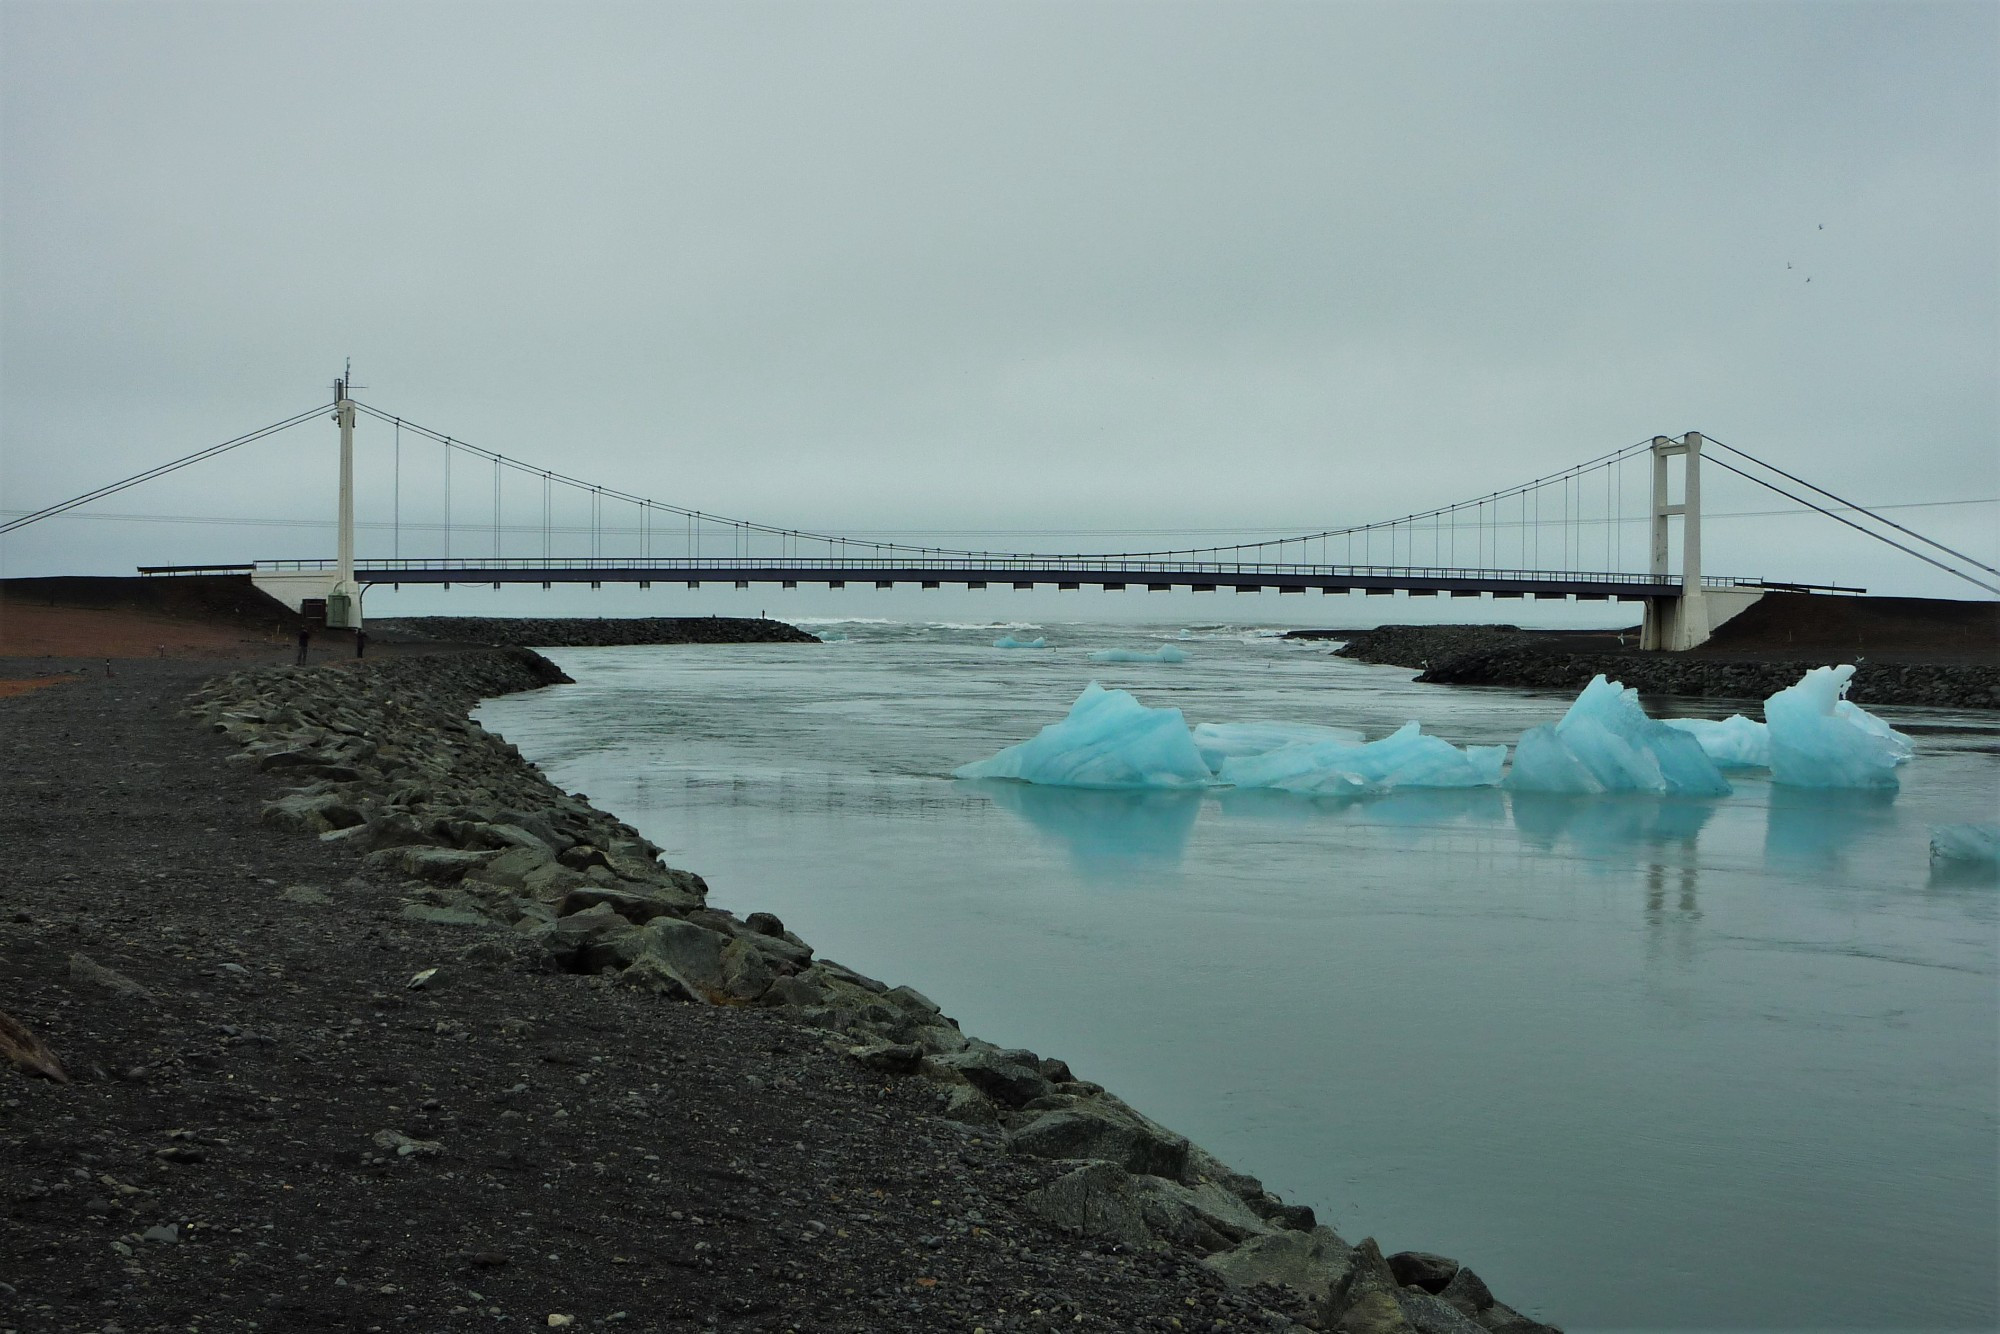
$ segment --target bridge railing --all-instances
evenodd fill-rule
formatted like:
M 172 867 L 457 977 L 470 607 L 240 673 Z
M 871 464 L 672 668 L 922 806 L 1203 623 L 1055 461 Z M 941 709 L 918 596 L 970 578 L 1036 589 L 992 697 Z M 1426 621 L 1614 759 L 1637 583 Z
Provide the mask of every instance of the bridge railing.
M 1318 580 L 1389 579 L 1410 582 L 1484 580 L 1549 584 L 1606 583 L 1652 586 L 1667 594 L 1681 588 L 1680 576 L 1630 572 L 1403 565 L 1187 561 L 1090 557 L 928 556 L 913 553 L 892 558 L 671 556 L 599 557 L 412 558 L 357 561 L 356 573 L 378 577 L 402 572 L 587 571 L 621 572 L 652 571 L 729 574 L 760 570 L 791 575 L 818 572 L 834 577 L 884 571 L 919 571 L 944 575 L 963 574 L 1189 575 L 1200 574 L 1236 578 L 1264 575 Z M 331 559 L 260 560 L 255 568 L 266 571 L 328 571 L 335 566 Z M 1762 580 L 1728 576 L 1703 576 L 1705 588 L 1764 586 Z M 171 572 L 194 572 L 183 566 Z

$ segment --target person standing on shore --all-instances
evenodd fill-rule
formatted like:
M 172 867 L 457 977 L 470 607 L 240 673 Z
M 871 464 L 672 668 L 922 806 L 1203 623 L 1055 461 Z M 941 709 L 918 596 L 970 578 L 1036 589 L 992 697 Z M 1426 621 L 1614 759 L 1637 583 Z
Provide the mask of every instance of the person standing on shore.
M 297 652 L 296 665 L 306 665 L 308 658 L 308 653 L 311 637 L 310 625 L 301 625 L 297 633 Z

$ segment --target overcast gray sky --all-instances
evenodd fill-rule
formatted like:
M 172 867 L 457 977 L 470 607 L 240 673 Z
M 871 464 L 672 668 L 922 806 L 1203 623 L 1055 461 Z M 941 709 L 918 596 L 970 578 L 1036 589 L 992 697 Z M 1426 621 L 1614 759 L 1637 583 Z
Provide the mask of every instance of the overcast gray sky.
M 0 233 L 0 506 L 26 510 L 315 405 L 348 355 L 369 403 L 501 451 L 708 511 L 827 529 L 1058 530 L 1311 526 L 1378 518 L 1494 489 L 1654 434 L 1702 429 L 1865 503 L 1899 504 L 2000 498 L 2000 7 L 1990 3 L 1415 3 L 5 4 Z M 327 530 L 66 518 L 0 541 L 5 573 L 126 572 L 135 563 L 318 554 Z M 334 432 L 318 424 L 96 507 L 106 513 L 235 519 L 328 516 Z M 1955 596 L 1976 593 L 1815 518 L 1712 523 L 1709 568 Z M 1897 515 L 1994 560 L 1998 507 L 1960 503 Z M 363 498 L 381 514 L 386 435 L 364 429 Z M 1768 498 L 1712 484 L 1711 509 L 1766 510 Z M 1100 546 L 1087 535 L 1025 545 Z

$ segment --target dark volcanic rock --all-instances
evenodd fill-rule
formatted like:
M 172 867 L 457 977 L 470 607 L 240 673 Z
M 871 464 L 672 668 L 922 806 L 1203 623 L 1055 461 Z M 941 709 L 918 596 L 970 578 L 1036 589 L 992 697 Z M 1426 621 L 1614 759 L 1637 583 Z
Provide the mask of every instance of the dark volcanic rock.
M 1389 1255 L 1386 1262 L 1399 1283 L 1405 1286 L 1416 1286 L 1434 1294 L 1443 1292 L 1461 1267 L 1457 1261 L 1434 1253 L 1411 1251 L 1405 1251 Z
M 1419 682 L 1578 691 L 1599 673 L 1648 694 L 1761 700 L 1795 683 L 1808 669 L 1828 664 L 1829 659 L 1766 655 L 1738 660 L 1714 656 L 1709 652 L 1567 651 L 1564 637 L 1505 626 L 1387 626 L 1353 635 L 1336 654 L 1358 660 L 1420 669 Z M 1847 696 L 1859 704 L 1917 705 L 1975 709 L 2000 708 L 2000 666 L 1971 662 L 1870 661 L 1861 660 Z
M 1418 677 L 1420 681 L 1450 684 L 1579 689 L 1600 673 L 1647 694 L 1762 699 L 1796 683 L 1806 671 L 1826 663 L 1808 660 L 1785 662 L 1728 662 L 1676 654 L 1584 655 L 1548 654 L 1529 647 L 1466 652 L 1433 664 Z M 1861 705 L 1919 705 L 1968 709 L 2000 708 L 2000 668 L 1973 664 L 1864 663 L 1860 664 L 1846 697 Z

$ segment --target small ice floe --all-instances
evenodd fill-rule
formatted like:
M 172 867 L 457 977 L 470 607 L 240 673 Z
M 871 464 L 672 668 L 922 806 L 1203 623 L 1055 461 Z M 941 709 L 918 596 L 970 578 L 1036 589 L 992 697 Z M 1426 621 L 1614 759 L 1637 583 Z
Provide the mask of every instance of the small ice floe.
M 2000 865 L 2000 824 L 1965 823 L 1933 826 L 1930 841 L 1930 858 L 1935 863 L 1948 863 L 1992 868 Z
M 1211 786 L 1215 780 L 1194 742 L 1180 709 L 1147 707 L 1124 690 L 1108 690 L 1091 681 L 1062 721 L 1046 726 L 1034 737 L 953 772 L 960 779 L 1007 779 L 1043 785 L 1103 789 L 1179 789 Z
M 1005 635 L 993 642 L 993 647 L 997 649 L 1045 649 L 1047 645 L 1046 639 L 1039 636 L 1031 640 L 1024 640 L 1018 639 L 1011 635 Z
M 1560 721 L 1529 729 L 1520 739 L 1506 786 L 1515 790 L 1589 795 L 1614 791 L 1689 796 L 1729 795 L 1731 786 L 1694 736 L 1646 716 L 1636 692 L 1599 674 L 1585 688 Z
M 1262 753 L 1225 759 L 1217 776 L 1238 789 L 1267 789 L 1311 796 L 1366 795 L 1406 788 L 1468 788 L 1498 785 L 1507 756 L 1506 746 L 1456 747 L 1438 737 L 1424 734 L 1415 720 L 1388 736 L 1367 744 L 1341 740 L 1301 741 Z
M 1792 786 L 1824 788 L 1894 788 L 1900 785 L 1895 770 L 1910 760 L 1914 750 L 1910 739 L 1844 698 L 1855 669 L 1854 665 L 1813 668 L 1798 683 L 1771 696 L 1765 704 L 1773 782 Z
M 1171 645 L 1163 645 L 1151 652 L 1125 649 L 1111 649 L 1092 652 L 1089 656 L 1090 661 L 1101 663 L 1184 663 L 1188 655 L 1182 650 Z
M 1719 767 L 1725 769 L 1766 768 L 1770 767 L 1770 743 L 1768 725 L 1738 714 L 1721 721 L 1679 718 L 1661 720 L 1668 726 L 1692 735 L 1706 754 Z

